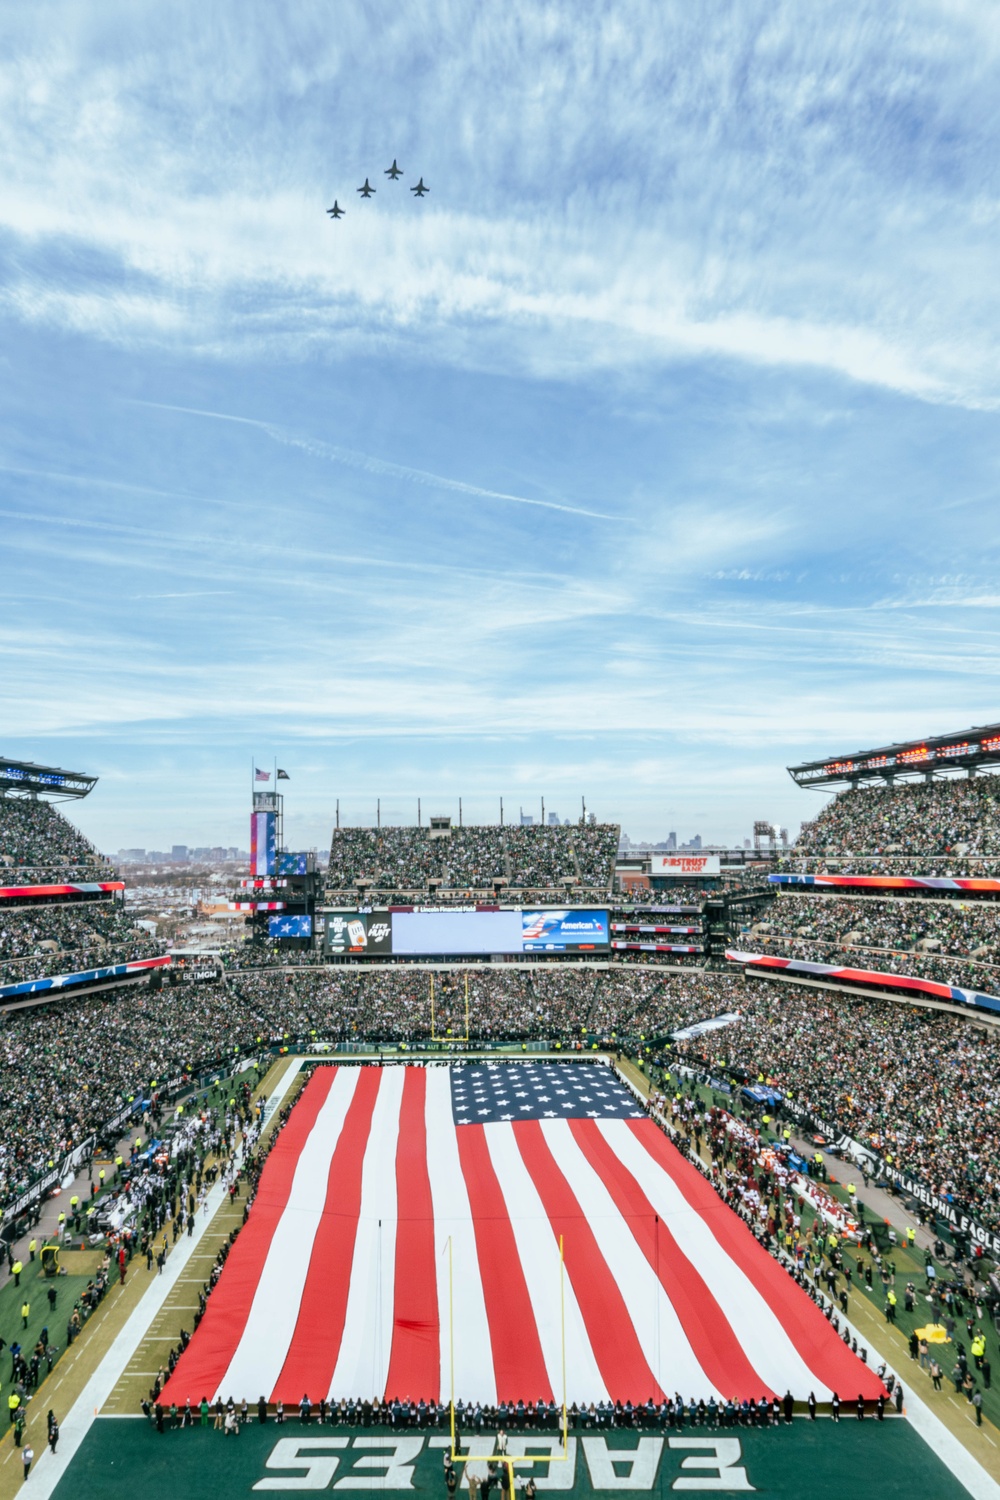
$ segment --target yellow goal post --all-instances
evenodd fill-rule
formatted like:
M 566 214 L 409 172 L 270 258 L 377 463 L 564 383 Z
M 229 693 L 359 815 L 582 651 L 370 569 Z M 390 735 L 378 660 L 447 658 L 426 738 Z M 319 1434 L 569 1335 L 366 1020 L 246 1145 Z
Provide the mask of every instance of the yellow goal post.
M 452 1464 L 500 1460 L 507 1469 L 509 1500 L 514 1498 L 514 1466 L 523 1464 L 567 1462 L 569 1458 L 568 1435 L 566 1361 L 564 1241 L 559 1235 L 559 1276 L 562 1388 L 560 1432 L 562 1441 L 562 1452 L 481 1455 L 463 1454 L 456 1452 L 454 1330 L 453 1294 L 454 1290 L 453 1244 L 451 1236 L 447 1239 L 449 1282 L 450 1432 L 450 1460 Z

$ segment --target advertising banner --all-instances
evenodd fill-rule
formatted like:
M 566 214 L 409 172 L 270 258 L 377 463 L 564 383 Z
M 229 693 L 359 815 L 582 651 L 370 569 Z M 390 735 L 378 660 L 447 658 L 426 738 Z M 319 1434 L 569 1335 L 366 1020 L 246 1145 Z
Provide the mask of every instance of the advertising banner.
M 361 955 L 367 951 L 367 929 L 364 915 L 358 911 L 329 913 L 325 919 L 324 951 L 333 954 L 350 954 Z
M 651 858 L 651 875 L 657 877 L 680 878 L 718 878 L 720 874 L 720 860 L 718 855 L 689 854 L 663 855 L 653 854 Z
M 330 913 L 318 920 L 324 922 L 324 951 L 330 954 L 347 954 L 357 956 L 390 956 L 392 951 L 393 914 L 385 910 L 370 912 L 355 911 Z
M 398 951 L 394 945 L 395 930 L 394 923 L 397 915 L 385 909 L 369 912 L 366 917 L 367 953 L 377 956 L 388 956 Z
M 611 948 L 615 950 L 665 952 L 670 953 L 693 954 L 703 953 L 704 949 L 698 945 L 648 941 L 636 939 L 629 939 L 623 940 L 617 939 L 612 941 Z
M 523 952 L 542 951 L 591 951 L 608 948 L 609 938 L 608 913 L 602 910 L 558 910 L 530 911 L 526 910 L 521 913 L 521 948 Z
M 636 922 L 613 922 L 610 929 L 616 933 L 687 935 L 697 934 L 701 932 L 701 928 L 695 925 L 664 925 Z
M 966 1234 L 974 1241 L 982 1245 L 988 1254 L 994 1257 L 1000 1255 L 1000 1237 L 980 1224 L 966 1213 L 961 1205 L 940 1195 L 909 1174 L 887 1166 L 883 1162 L 883 1171 L 898 1187 L 931 1209 L 940 1218 L 944 1219 L 954 1231 Z

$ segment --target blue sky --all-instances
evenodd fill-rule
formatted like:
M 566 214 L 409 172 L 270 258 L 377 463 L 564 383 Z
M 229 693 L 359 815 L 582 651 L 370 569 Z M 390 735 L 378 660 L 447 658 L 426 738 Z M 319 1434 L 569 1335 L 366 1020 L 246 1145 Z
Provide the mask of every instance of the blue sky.
M 41 4 L 0 20 L 0 752 L 100 774 L 79 821 L 104 846 L 245 841 L 250 761 L 287 767 L 289 843 L 325 844 L 338 796 L 344 821 L 411 820 L 422 809 L 492 820 L 504 809 L 593 810 L 638 836 L 745 837 L 758 816 L 795 827 L 819 805 L 786 777 L 790 761 L 999 719 L 1000 21 L 992 5 L 928 2 L 794 5 L 652 3 L 246 5 Z M 422 173 L 432 192 L 419 203 L 406 189 Z M 335 195 L 349 212 L 336 225 L 323 214 Z M 368 174 L 378 196 L 363 204 L 354 190 Z M 405 170 L 399 185 L 381 175 L 394 156 Z

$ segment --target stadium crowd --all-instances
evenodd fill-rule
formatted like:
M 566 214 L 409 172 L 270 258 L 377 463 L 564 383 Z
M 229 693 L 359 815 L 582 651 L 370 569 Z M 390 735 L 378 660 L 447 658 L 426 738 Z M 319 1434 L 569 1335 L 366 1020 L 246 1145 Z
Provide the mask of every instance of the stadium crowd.
M 853 789 L 839 795 L 810 823 L 805 824 L 793 850 L 795 857 L 803 855 L 841 856 L 862 854 L 955 856 L 1000 855 L 1000 778 L 989 774 L 969 779 L 936 780 L 932 782 Z
M 739 1022 L 678 1045 L 680 1055 L 710 1071 L 733 1070 L 769 1080 L 804 1113 L 856 1138 L 937 1193 L 969 1206 L 971 1213 L 994 1232 L 1000 1232 L 1000 1035 L 958 1016 L 903 1007 L 881 999 L 828 998 L 818 992 L 731 976 L 704 977 L 697 984 L 711 987 L 719 1011 L 739 1011 Z
M 431 881 L 445 890 L 493 890 L 499 881 L 522 892 L 547 893 L 570 886 L 604 892 L 610 891 L 619 837 L 618 825 L 580 824 L 570 825 L 462 825 L 443 835 L 424 827 L 336 828 L 333 833 L 326 886 L 329 898 L 338 898 L 356 891 L 359 879 L 386 896 L 405 896 L 430 889 Z
M 13 870 L 29 870 L 36 876 L 46 869 L 56 869 L 60 879 L 66 879 L 71 870 L 79 870 L 81 877 L 92 880 L 101 877 L 97 872 L 110 870 L 110 862 L 70 823 L 50 803 L 6 796 L 0 798 L 0 866 L 8 866 L 8 874 Z
M 916 949 L 967 958 L 974 957 L 992 963 L 1000 962 L 1000 905 L 936 901 L 894 900 L 782 894 L 756 929 L 777 936 L 814 939 L 854 947 L 906 952 Z
M 161 949 L 142 929 L 138 928 L 117 902 L 46 905 L 0 912 L 0 982 L 7 983 L 21 977 L 40 977 L 45 973 L 58 973 L 70 962 L 75 966 L 124 961 L 149 955 Z
M 770 1078 L 804 1110 L 872 1144 L 934 1188 L 971 1202 L 982 1221 L 1000 1230 L 1000 1040 L 961 1017 L 907 1009 L 879 1000 L 826 999 L 816 993 L 728 974 L 657 974 L 631 969 L 566 968 L 529 970 L 481 969 L 469 974 L 470 1034 L 481 1043 L 544 1039 L 568 1047 L 596 1038 L 634 1049 L 698 1020 L 738 1011 L 741 1022 L 679 1046 L 681 1054 L 717 1073 L 725 1068 Z M 0 1199 L 9 1196 L 63 1150 L 78 1142 L 152 1081 L 269 1045 L 427 1041 L 431 1035 L 428 973 L 393 967 L 384 969 L 235 973 L 218 983 L 190 984 L 61 1003 L 5 1015 L 0 1025 Z M 437 976 L 434 1031 L 441 1038 L 465 1036 L 465 975 Z
M 881 973 L 911 976 L 990 994 L 1000 993 L 1000 909 L 988 904 L 892 902 L 864 898 L 852 900 L 821 896 L 781 897 L 764 918 L 742 932 L 736 946 L 802 960 L 839 966 L 847 964 Z

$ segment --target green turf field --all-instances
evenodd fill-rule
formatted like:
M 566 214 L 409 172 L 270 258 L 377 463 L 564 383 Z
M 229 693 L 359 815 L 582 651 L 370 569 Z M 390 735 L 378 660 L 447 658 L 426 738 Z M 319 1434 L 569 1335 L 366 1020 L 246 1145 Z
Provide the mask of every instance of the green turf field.
M 42 1274 L 40 1260 L 25 1261 L 19 1288 L 12 1279 L 0 1290 L 0 1333 L 8 1347 L 3 1350 L 4 1364 L 0 1373 L 4 1386 L 9 1388 L 10 1367 L 8 1349 L 16 1342 L 20 1343 L 28 1359 L 44 1327 L 49 1327 L 49 1339 L 59 1356 L 66 1348 L 66 1325 L 77 1299 L 84 1291 L 91 1276 L 95 1274 L 101 1258 L 98 1253 L 63 1254 L 63 1264 L 82 1269 L 50 1279 Z M 51 1310 L 47 1294 L 50 1286 L 54 1286 L 57 1293 L 56 1308 Z M 25 1302 L 30 1306 L 27 1329 L 24 1328 L 21 1312 Z M 47 1370 L 43 1362 L 42 1375 Z
M 615 1431 L 601 1436 L 585 1432 L 571 1439 L 570 1463 L 533 1466 L 538 1488 L 563 1491 L 569 1500 L 589 1500 L 596 1493 L 754 1492 L 787 1500 L 844 1500 L 845 1494 L 874 1493 L 882 1500 L 958 1500 L 968 1494 L 905 1420 L 851 1420 L 795 1420 L 791 1427 L 710 1432 L 700 1428 L 665 1437 Z M 283 1426 L 248 1424 L 239 1437 L 228 1438 L 209 1427 L 159 1433 L 143 1419 L 97 1419 L 54 1495 L 56 1500 L 100 1500 L 129 1491 L 188 1500 L 228 1500 L 259 1494 L 319 1489 L 409 1491 L 446 1500 L 441 1451 L 447 1435 L 305 1426 L 291 1420 Z

